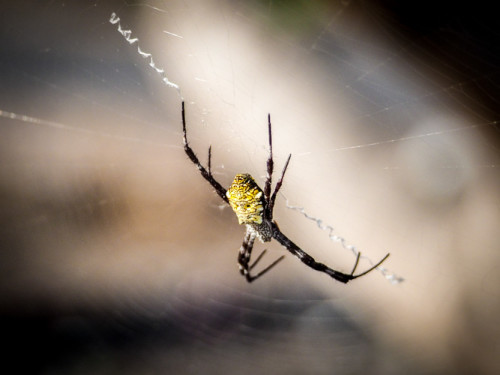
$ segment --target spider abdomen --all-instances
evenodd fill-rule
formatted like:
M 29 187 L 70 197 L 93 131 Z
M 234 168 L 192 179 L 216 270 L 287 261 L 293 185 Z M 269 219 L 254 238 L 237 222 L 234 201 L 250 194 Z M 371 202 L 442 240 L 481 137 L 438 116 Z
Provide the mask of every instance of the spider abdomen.
M 262 224 L 263 220 L 264 202 L 263 192 L 252 177 L 248 174 L 237 174 L 234 179 L 231 185 L 227 191 L 226 195 L 233 210 L 238 218 L 239 224 Z

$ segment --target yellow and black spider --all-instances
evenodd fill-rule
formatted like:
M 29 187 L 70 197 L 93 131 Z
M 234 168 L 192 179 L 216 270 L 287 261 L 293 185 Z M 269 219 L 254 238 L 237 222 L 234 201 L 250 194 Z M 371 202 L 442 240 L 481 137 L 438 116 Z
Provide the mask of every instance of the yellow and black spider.
M 251 271 L 267 251 L 265 249 L 251 265 L 250 259 L 255 239 L 256 237 L 262 242 L 269 242 L 273 238 L 304 263 L 313 269 L 327 274 L 336 280 L 345 283 L 365 275 L 379 266 L 388 258 L 389 254 L 372 267 L 364 272 L 354 275 L 360 259 L 360 253 L 358 253 L 352 272 L 347 274 L 334 270 L 322 263 L 316 261 L 282 233 L 273 219 L 273 210 L 277 194 L 282 185 L 284 176 L 291 157 L 291 153 L 288 157 L 279 180 L 276 185 L 274 191 L 271 196 L 272 177 L 274 166 L 272 148 L 271 121 L 268 114 L 269 147 L 270 151 L 267 163 L 267 175 L 263 191 L 249 174 L 237 174 L 228 190 L 224 189 L 220 183 L 215 180 L 211 172 L 211 145 L 208 150 L 208 163 L 207 168 L 203 167 L 195 153 L 188 144 L 186 128 L 185 109 L 184 102 L 182 102 L 182 116 L 184 149 L 189 158 L 197 167 L 202 175 L 212 186 L 220 197 L 231 206 L 238 218 L 239 224 L 246 224 L 246 233 L 238 255 L 238 261 L 240 272 L 248 282 L 254 281 L 272 268 L 285 257 L 281 256 L 267 267 L 255 275 L 250 275 Z

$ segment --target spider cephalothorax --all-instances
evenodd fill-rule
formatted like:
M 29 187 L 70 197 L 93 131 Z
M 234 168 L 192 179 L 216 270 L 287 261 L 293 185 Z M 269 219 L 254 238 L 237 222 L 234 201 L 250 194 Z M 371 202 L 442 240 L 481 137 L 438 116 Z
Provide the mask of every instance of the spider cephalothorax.
M 280 257 L 263 270 L 255 275 L 251 275 L 251 271 L 266 252 L 265 249 L 251 265 L 250 258 L 255 238 L 259 238 L 263 242 L 269 242 L 273 238 L 304 263 L 313 269 L 327 274 L 338 281 L 345 283 L 364 275 L 381 265 L 389 255 L 388 253 L 382 260 L 366 271 L 354 276 L 360 257 L 360 253 L 358 253 L 352 272 L 348 274 L 334 270 L 316 260 L 301 249 L 281 232 L 273 218 L 273 209 L 277 194 L 282 185 L 284 176 L 290 160 L 291 154 L 287 159 L 280 178 L 277 183 L 271 195 L 272 179 L 274 165 L 272 151 L 272 141 L 270 116 L 268 116 L 269 154 L 267 162 L 267 175 L 263 191 L 249 174 L 237 174 L 228 190 L 224 189 L 220 183 L 215 180 L 211 172 L 211 148 L 209 147 L 207 169 L 202 165 L 194 152 L 188 144 L 187 136 L 184 101 L 182 107 L 182 116 L 184 149 L 189 158 L 197 167 L 202 175 L 211 185 L 222 199 L 231 206 L 237 216 L 239 224 L 246 224 L 246 233 L 238 255 L 238 262 L 241 273 L 249 283 L 261 276 L 282 260 L 284 256 Z

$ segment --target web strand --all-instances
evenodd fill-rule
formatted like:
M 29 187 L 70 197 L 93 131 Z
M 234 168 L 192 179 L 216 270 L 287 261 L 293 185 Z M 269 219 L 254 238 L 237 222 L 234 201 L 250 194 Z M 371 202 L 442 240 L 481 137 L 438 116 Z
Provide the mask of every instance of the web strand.
M 182 97 L 179 85 L 169 80 L 163 68 L 159 68 L 155 63 L 151 54 L 142 50 L 139 45 L 139 38 L 132 38 L 132 31 L 123 29 L 120 23 L 120 18 L 113 12 L 110 17 L 109 22 L 113 25 L 117 25 L 117 30 L 125 39 L 129 44 L 137 43 L 137 51 L 139 55 L 145 59 L 149 59 L 149 66 L 157 73 L 161 76 L 163 82 L 169 87 L 176 89 L 182 100 Z M 179 35 L 175 35 L 176 37 L 180 37 Z
M 328 236 L 332 241 L 336 242 L 340 242 L 343 248 L 352 252 L 354 256 L 358 257 L 359 251 L 355 246 L 347 244 L 346 240 L 339 236 L 333 234 L 334 230 L 332 226 L 324 224 L 322 220 L 312 216 L 307 213 L 303 207 L 295 206 L 290 205 L 287 197 L 282 194 L 281 195 L 286 199 L 286 208 L 300 212 L 303 216 L 310 220 L 315 222 L 319 228 L 328 232 Z M 379 266 L 375 268 L 392 284 L 397 284 L 402 283 L 405 279 L 402 277 L 382 266 Z M 372 265 L 376 265 L 371 259 L 364 255 L 360 255 L 359 258 L 365 260 Z

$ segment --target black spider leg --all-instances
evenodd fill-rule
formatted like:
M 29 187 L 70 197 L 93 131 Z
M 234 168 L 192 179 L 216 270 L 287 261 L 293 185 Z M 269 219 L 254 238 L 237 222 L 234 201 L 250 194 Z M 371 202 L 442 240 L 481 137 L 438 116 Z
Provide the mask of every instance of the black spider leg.
M 268 128 L 269 150 L 269 156 L 267 160 L 267 172 L 265 184 L 264 189 L 264 195 L 266 202 L 270 202 L 271 191 L 272 181 L 272 176 L 274 168 L 273 154 L 272 149 L 272 138 L 271 121 L 270 114 L 268 114 Z M 267 212 L 267 207 L 266 210 Z
M 194 152 L 189 145 L 187 140 L 187 136 L 185 114 L 185 105 L 182 101 L 182 112 L 183 134 L 183 139 L 184 149 L 186 153 L 190 159 L 197 167 L 202 175 L 212 186 L 220 197 L 227 203 L 229 203 L 228 199 L 226 195 L 226 189 L 224 189 L 220 183 L 216 181 L 211 172 L 211 147 L 209 147 L 208 154 L 208 171 L 203 167 L 198 158 Z
M 354 267 L 350 275 L 332 269 L 322 263 L 318 262 L 312 257 L 306 253 L 301 249 L 281 232 L 275 223 L 272 223 L 273 227 L 273 238 L 279 242 L 283 246 L 294 255 L 298 257 L 302 262 L 316 271 L 323 272 L 327 274 L 336 280 L 345 283 L 367 274 L 379 266 L 388 258 L 390 254 L 387 254 L 385 257 L 372 267 L 366 271 L 357 275 L 353 275 L 356 269 L 360 258 L 360 254 L 359 252 Z
M 280 178 L 277 183 L 274 191 L 269 201 L 268 206 L 268 211 L 269 209 L 268 215 L 270 220 L 272 220 L 275 201 L 278 193 L 283 183 L 283 180 L 290 161 L 290 159 L 292 155 L 290 153 L 285 164 Z
M 272 195 L 271 196 L 272 180 L 272 176 L 274 168 L 273 154 L 272 149 L 272 131 L 271 118 L 269 113 L 268 115 L 268 126 L 269 148 L 269 156 L 267 162 L 267 173 L 264 191 L 264 194 L 266 202 L 265 214 L 267 218 L 272 221 L 274 204 L 276 199 L 276 196 L 282 185 L 285 173 L 287 169 L 291 157 L 291 153 L 288 157 L 279 180 Z
M 255 275 L 250 274 L 251 271 L 257 264 L 262 258 L 267 251 L 267 249 L 263 250 L 255 260 L 252 264 L 249 264 L 254 243 L 255 239 L 255 234 L 247 230 L 244 240 L 240 248 L 238 258 L 238 262 L 240 269 L 240 273 L 244 276 L 249 283 L 257 279 L 266 273 L 284 258 L 284 255 L 280 257 L 264 269 Z

